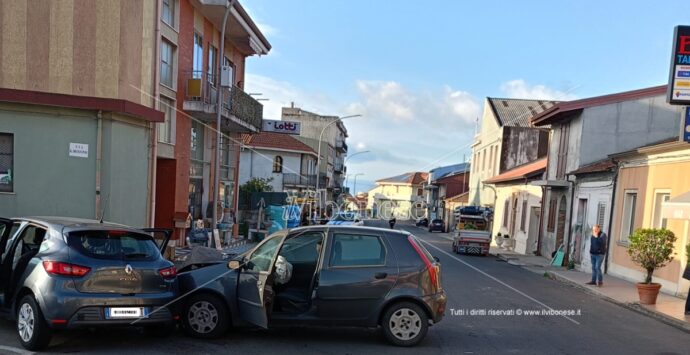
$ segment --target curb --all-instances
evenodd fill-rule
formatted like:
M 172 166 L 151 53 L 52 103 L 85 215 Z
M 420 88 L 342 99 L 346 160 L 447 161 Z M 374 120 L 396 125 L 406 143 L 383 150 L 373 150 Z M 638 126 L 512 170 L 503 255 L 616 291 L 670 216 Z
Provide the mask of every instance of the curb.
M 683 331 L 690 333 L 690 324 L 677 319 L 668 315 L 648 309 L 638 303 L 629 303 L 617 300 L 596 291 L 591 288 L 573 281 L 567 278 L 547 270 L 546 273 L 551 278 L 570 285 L 573 287 L 583 290 L 587 293 L 598 297 L 606 301 L 654 319 Z
M 537 264 L 520 262 L 520 258 L 518 257 L 513 257 L 509 256 L 510 254 L 507 255 L 499 253 L 495 253 L 497 254 L 490 254 L 501 260 L 506 262 L 511 265 L 523 267 L 535 267 L 543 269 L 547 269 L 548 265 Z

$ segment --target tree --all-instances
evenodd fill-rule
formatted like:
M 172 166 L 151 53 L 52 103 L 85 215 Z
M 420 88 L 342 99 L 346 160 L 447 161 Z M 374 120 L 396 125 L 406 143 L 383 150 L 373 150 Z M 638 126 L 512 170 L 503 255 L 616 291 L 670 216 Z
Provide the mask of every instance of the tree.
M 244 184 L 240 186 L 240 192 L 244 192 L 249 194 L 257 192 L 272 192 L 274 187 L 270 184 L 273 180 L 272 176 L 271 178 L 253 178 L 248 181 Z
M 652 281 L 652 275 L 655 270 L 664 266 L 669 262 L 673 260 L 673 250 L 676 237 L 672 231 L 665 229 L 645 229 L 639 228 L 629 238 L 630 243 L 627 251 L 633 261 L 646 270 L 645 284 L 650 284 Z

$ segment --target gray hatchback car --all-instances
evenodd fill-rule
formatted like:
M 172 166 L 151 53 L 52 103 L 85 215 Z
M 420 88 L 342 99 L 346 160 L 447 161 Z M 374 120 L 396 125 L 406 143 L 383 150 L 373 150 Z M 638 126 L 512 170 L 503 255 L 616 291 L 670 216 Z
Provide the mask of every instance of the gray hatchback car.
M 189 335 L 201 338 L 212 338 L 220 336 L 231 326 L 253 325 L 265 328 L 279 326 L 320 326 L 381 327 L 388 341 L 399 346 L 417 345 L 425 336 L 429 325 L 439 322 L 445 313 L 446 296 L 441 285 L 440 264 L 425 248 L 419 240 L 409 233 L 386 229 L 350 226 L 333 226 L 325 225 L 300 228 L 274 233 L 250 251 L 229 262 L 202 261 L 181 270 L 178 276 L 181 294 L 188 295 L 182 300 L 181 311 L 182 325 Z
M 18 338 L 24 347 L 31 350 L 43 349 L 50 341 L 53 330 L 86 327 L 138 325 L 147 328 L 154 333 L 163 333 L 174 329 L 174 312 L 167 306 L 177 294 L 176 268 L 162 257 L 160 251 L 168 242 L 170 234 L 163 230 L 142 230 L 121 225 L 90 220 L 50 217 L 0 219 L 0 313 L 16 321 Z M 159 246 L 156 242 L 155 233 L 164 234 Z

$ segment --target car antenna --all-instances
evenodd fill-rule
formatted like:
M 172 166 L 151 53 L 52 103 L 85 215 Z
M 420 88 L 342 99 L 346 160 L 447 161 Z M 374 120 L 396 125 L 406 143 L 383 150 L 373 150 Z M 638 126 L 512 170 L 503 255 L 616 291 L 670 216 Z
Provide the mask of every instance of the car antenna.
M 103 225 L 103 221 L 107 206 L 107 205 L 109 201 L 109 197 L 110 193 L 108 193 L 108 194 L 106 197 L 105 202 L 101 209 L 101 215 L 99 219 L 99 223 Z

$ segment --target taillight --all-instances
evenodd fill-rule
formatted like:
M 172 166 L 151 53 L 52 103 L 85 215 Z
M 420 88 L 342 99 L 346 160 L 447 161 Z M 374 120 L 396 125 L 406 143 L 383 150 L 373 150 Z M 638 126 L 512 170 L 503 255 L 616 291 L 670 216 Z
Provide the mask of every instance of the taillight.
M 167 268 L 161 269 L 159 271 L 160 276 L 165 279 L 173 279 L 176 277 L 177 273 L 175 265 Z
M 431 283 L 433 288 L 433 292 L 436 293 L 441 289 L 440 283 L 439 272 L 439 268 L 433 264 L 431 260 L 429 260 L 425 253 L 421 249 L 417 244 L 412 235 L 408 235 L 408 240 L 423 261 L 428 271 Z
M 87 274 L 91 269 L 91 268 L 83 266 L 67 263 L 55 261 L 43 261 L 43 267 L 49 274 L 63 276 L 70 276 L 81 277 Z

